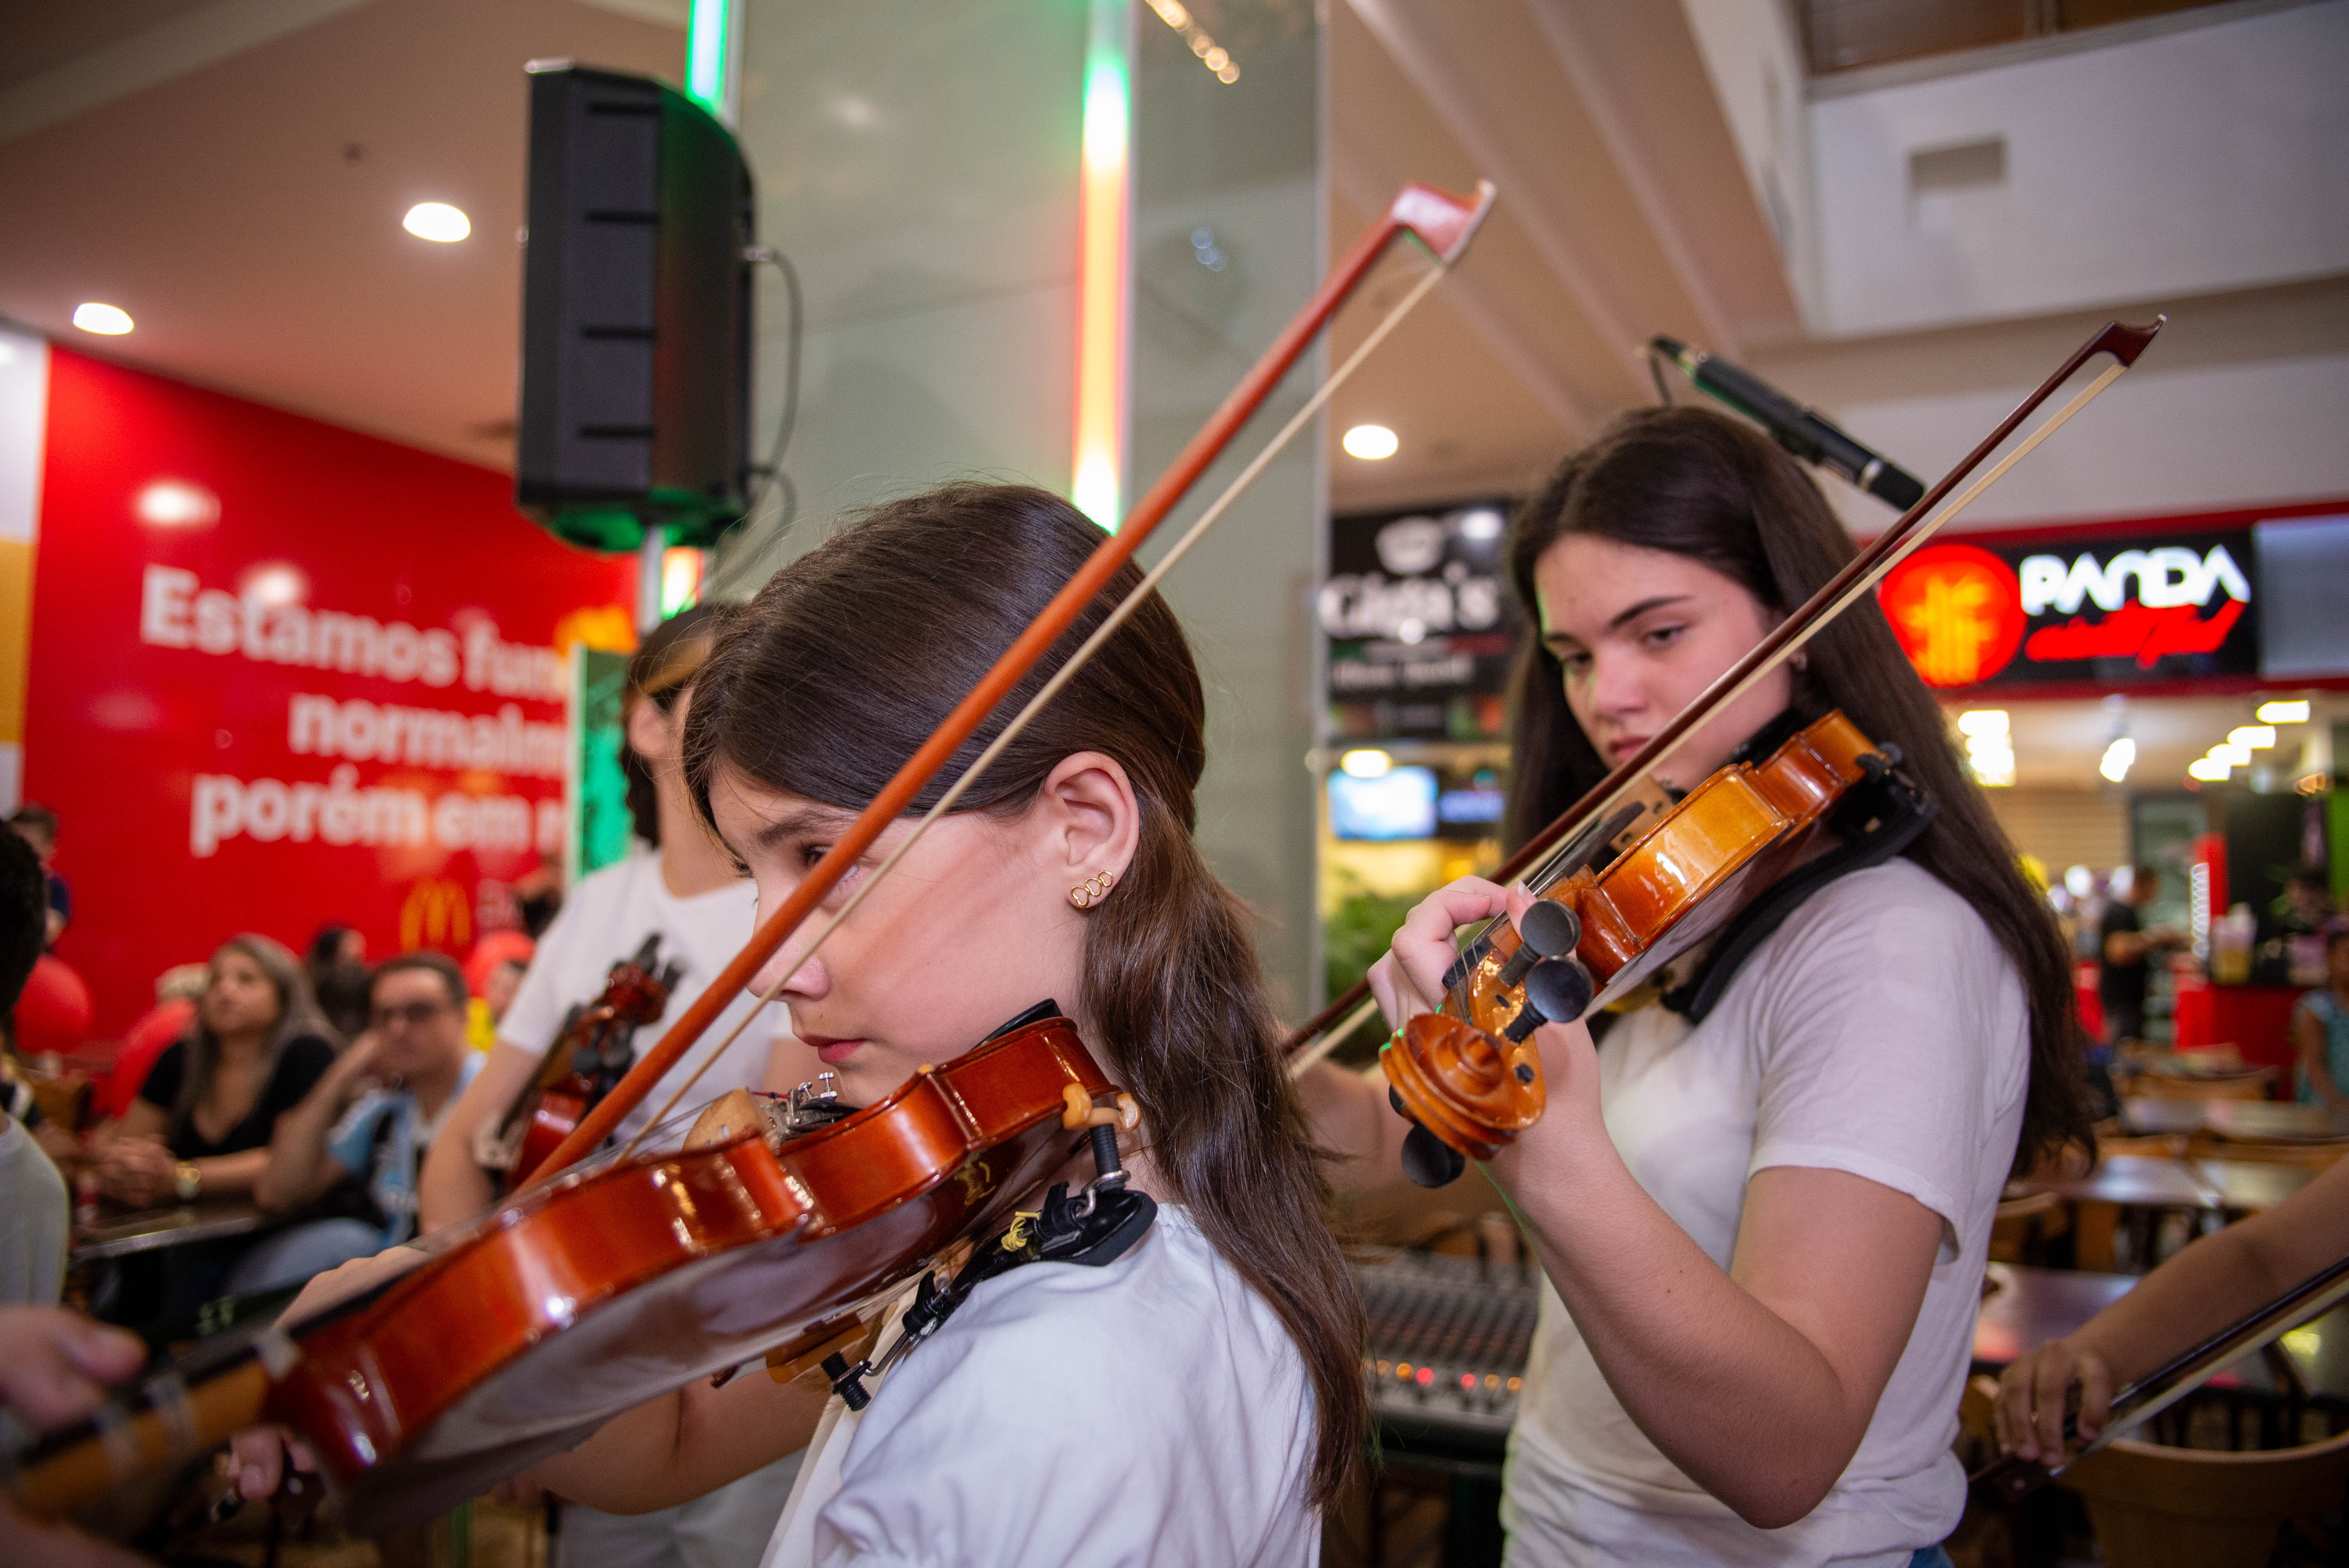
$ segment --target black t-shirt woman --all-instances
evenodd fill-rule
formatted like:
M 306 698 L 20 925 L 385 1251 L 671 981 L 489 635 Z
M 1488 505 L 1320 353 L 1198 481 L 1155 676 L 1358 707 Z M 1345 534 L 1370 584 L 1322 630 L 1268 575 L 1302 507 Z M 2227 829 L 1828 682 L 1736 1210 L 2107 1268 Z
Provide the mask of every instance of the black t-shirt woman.
M 97 1174 L 101 1193 L 127 1208 L 146 1208 L 202 1198 L 250 1196 L 264 1168 L 276 1119 L 314 1088 L 336 1056 L 331 1030 L 316 1009 L 307 978 L 291 951 L 266 937 L 246 934 L 227 940 L 213 953 L 197 1015 L 187 1034 L 160 1055 L 135 1102 L 98 1137 Z M 221 1283 L 242 1248 L 233 1245 L 175 1249 L 160 1303 L 127 1299 L 140 1293 L 127 1285 L 118 1314 L 137 1320 L 159 1303 L 164 1315 L 191 1309 Z

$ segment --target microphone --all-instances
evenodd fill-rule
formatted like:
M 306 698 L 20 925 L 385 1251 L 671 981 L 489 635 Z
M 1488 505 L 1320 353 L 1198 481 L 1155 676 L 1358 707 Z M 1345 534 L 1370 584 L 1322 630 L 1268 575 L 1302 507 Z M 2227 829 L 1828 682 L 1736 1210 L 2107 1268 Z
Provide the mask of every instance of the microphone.
M 1914 476 L 1859 443 L 1823 416 L 1800 406 L 1751 373 L 1719 358 L 1694 349 L 1669 337 L 1658 336 L 1650 340 L 1650 351 L 1671 359 L 1699 389 L 1763 426 L 1785 449 L 1802 460 L 1828 468 L 1904 514 L 1924 495 L 1925 485 Z

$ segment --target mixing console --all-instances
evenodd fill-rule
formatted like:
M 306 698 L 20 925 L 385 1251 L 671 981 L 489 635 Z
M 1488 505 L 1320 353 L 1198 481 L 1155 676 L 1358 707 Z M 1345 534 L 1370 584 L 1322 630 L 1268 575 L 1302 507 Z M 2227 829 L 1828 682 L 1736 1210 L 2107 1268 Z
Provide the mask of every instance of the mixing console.
M 1513 1425 L 1537 1314 L 1537 1276 L 1521 1263 L 1492 1263 L 1437 1253 L 1379 1250 L 1355 1263 L 1355 1277 L 1369 1321 L 1371 1347 L 1364 1369 L 1378 1419 L 1396 1426 L 1496 1440 Z

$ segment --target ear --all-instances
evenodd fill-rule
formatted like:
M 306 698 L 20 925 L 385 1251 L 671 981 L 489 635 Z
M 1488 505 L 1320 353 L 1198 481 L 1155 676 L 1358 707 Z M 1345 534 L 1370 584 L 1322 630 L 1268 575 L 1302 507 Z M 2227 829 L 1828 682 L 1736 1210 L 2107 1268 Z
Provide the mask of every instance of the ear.
M 1103 871 L 1121 877 L 1135 854 L 1140 830 L 1140 805 L 1123 766 L 1102 753 L 1083 752 L 1071 754 L 1056 765 L 1040 788 L 1031 810 L 1041 813 L 1042 847 L 1057 875 L 1064 872 L 1072 886 Z
M 664 711 L 658 703 L 648 698 L 641 698 L 630 707 L 624 724 L 628 746 L 651 767 L 667 760 L 677 749 L 679 727 L 678 717 Z

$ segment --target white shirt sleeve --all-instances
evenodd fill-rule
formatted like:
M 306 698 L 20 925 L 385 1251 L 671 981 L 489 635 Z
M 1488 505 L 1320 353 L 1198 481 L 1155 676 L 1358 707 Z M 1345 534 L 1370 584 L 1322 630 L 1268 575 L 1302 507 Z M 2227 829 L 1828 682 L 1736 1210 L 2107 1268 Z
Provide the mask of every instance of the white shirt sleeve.
M 1990 1161 L 2002 1176 L 2015 1154 L 2012 1138 L 1998 1130 L 2027 1066 L 2027 1012 L 2020 979 L 1985 925 L 1954 893 L 1907 861 L 1845 878 L 1802 905 L 1769 945 L 1778 950 L 1755 1014 L 1761 1088 L 1749 1173 L 1779 1165 L 1843 1170 L 1903 1192 L 1942 1217 L 1942 1261 L 1954 1256 Z
M 497 1039 L 540 1056 L 553 1044 L 571 1004 L 589 999 L 564 995 L 574 967 L 572 950 L 576 945 L 584 904 L 584 885 L 568 898 L 536 943 L 533 958 L 496 1031 Z

